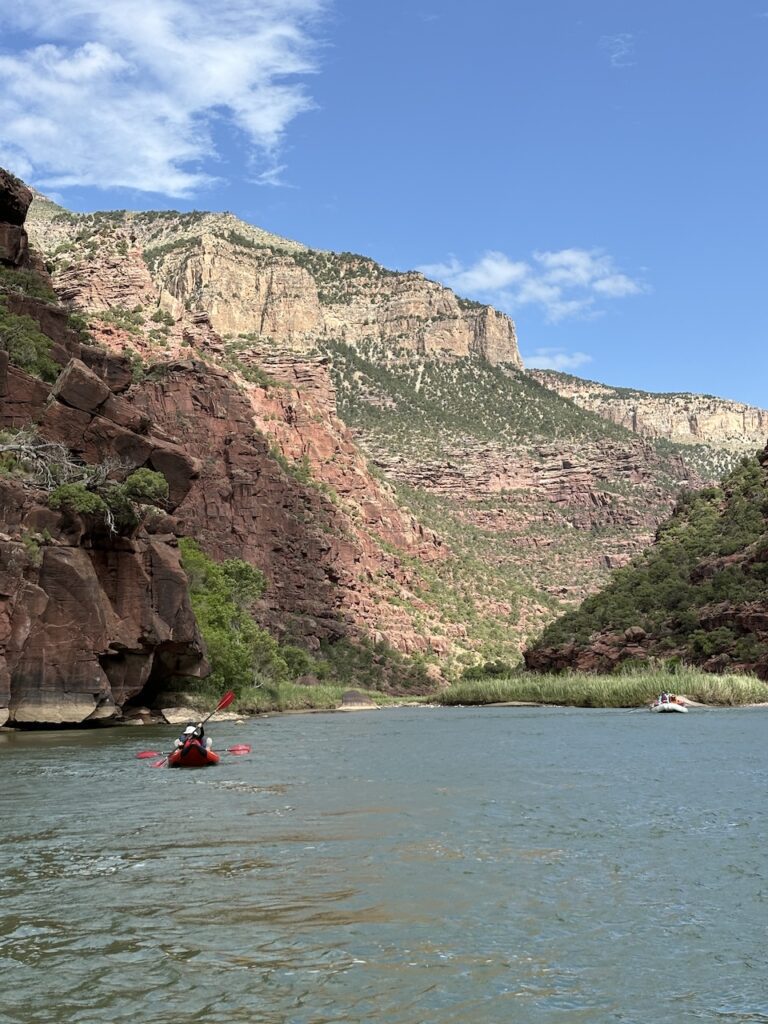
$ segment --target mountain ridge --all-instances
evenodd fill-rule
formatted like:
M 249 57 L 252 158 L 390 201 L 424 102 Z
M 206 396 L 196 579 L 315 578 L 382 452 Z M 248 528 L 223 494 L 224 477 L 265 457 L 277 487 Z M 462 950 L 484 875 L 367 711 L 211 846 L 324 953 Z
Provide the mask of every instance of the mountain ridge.
M 364 629 L 406 653 L 426 652 L 448 666 L 490 657 L 516 662 L 524 643 L 556 615 L 599 588 L 614 568 L 625 565 L 645 547 L 673 506 L 677 490 L 714 479 L 732 461 L 733 453 L 707 444 L 685 445 L 642 436 L 548 387 L 521 364 L 513 321 L 412 272 L 392 272 L 359 255 L 311 250 L 219 214 L 130 213 L 75 214 L 32 203 L 30 231 L 45 254 L 59 298 L 85 320 L 95 339 L 112 351 L 132 353 L 138 376 L 203 359 L 213 375 L 223 371 L 247 397 L 255 424 L 291 472 L 306 474 L 356 520 L 381 504 L 375 479 L 383 474 L 389 511 L 375 513 L 368 526 L 383 565 L 392 556 L 400 565 L 384 587 L 344 590 Z M 427 562 L 402 530 L 380 525 L 404 514 L 416 532 L 431 537 L 435 556 Z M 301 602 L 292 585 L 280 591 L 291 599 L 263 610 L 273 628 L 292 618 L 291 601 Z M 350 442 L 359 450 L 354 489 L 339 472 L 340 454 Z M 194 530 L 208 536 L 209 550 L 225 555 L 234 549 L 217 541 L 197 512 Z M 253 555 L 258 568 L 275 571 L 267 548 Z M 187 445 L 195 438 L 173 430 L 173 419 L 164 428 Z M 415 310 L 440 308 L 451 316 L 423 316 Z M 162 403 L 152 414 L 163 420 Z
M 45 254 L 66 302 L 76 308 L 95 310 L 98 302 L 130 309 L 145 302 L 152 289 L 157 306 L 176 318 L 204 313 L 221 336 L 255 333 L 298 351 L 310 351 L 318 340 L 342 337 L 351 344 L 375 336 L 379 341 L 424 352 L 444 352 L 459 356 L 476 353 L 491 362 L 522 366 L 512 319 L 488 306 L 456 297 L 452 291 L 416 272 L 390 271 L 364 256 L 311 249 L 267 233 L 227 214 L 158 212 L 133 214 L 122 211 L 91 214 L 52 213 L 45 203 L 34 201 L 28 227 L 33 244 Z M 114 293 L 112 268 L 115 258 L 133 256 L 135 288 Z M 146 265 L 147 276 L 141 275 L 136 256 Z M 98 248 L 102 259 L 94 266 L 93 255 Z
M 559 372 L 544 370 L 528 370 L 529 374 L 544 386 L 573 401 L 579 406 L 644 437 L 666 439 L 681 444 L 712 444 L 740 454 L 762 447 L 768 434 L 768 410 L 726 398 L 689 392 L 658 393 L 623 387 L 617 387 Z

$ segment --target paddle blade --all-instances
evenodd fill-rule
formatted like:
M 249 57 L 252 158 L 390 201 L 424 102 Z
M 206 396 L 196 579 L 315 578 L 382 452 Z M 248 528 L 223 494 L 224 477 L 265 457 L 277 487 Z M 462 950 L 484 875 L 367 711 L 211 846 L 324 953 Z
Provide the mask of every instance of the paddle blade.
M 227 748 L 229 753 L 236 755 L 240 755 L 250 753 L 252 749 L 251 745 L 247 744 L 236 744 L 229 748 Z
M 150 767 L 155 768 L 159 768 L 164 767 L 167 763 L 168 760 L 167 757 L 154 762 Z
M 227 691 L 222 697 L 217 706 L 215 711 L 219 711 L 224 709 L 230 705 L 234 701 L 235 697 L 234 691 Z
M 160 751 L 145 750 L 139 752 L 134 756 L 138 759 L 143 759 L 156 758 L 162 755 Z

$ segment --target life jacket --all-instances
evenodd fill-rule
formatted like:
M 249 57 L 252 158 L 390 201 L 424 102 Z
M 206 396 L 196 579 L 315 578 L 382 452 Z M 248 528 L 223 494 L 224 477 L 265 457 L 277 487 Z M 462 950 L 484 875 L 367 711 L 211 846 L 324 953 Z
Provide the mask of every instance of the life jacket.
M 181 756 L 184 756 L 192 750 L 196 749 L 207 753 L 207 749 L 203 742 L 196 736 L 191 736 L 185 740 L 180 750 L 181 752 Z

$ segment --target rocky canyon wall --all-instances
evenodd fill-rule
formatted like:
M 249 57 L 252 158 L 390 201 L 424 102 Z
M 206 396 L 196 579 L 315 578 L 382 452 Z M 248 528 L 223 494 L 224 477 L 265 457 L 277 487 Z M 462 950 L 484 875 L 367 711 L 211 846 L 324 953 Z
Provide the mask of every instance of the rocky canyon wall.
M 573 401 L 582 408 L 589 410 L 614 423 L 647 438 L 664 438 L 680 444 L 708 444 L 737 451 L 754 452 L 764 445 L 768 436 L 768 410 L 713 396 L 687 393 L 658 394 L 612 387 L 550 371 L 530 370 L 530 375 L 546 387 Z
M 99 529 L 86 516 L 50 509 L 46 494 L 30 480 L 22 457 L 3 459 L 0 477 L 0 722 L 19 724 L 71 723 L 119 716 L 122 705 L 138 695 L 156 677 L 199 674 L 205 668 L 200 638 L 188 599 L 187 584 L 173 535 L 140 529 L 121 536 Z M 143 466 L 164 470 L 172 483 L 173 503 L 182 499 L 197 471 L 193 460 L 152 432 L 149 421 L 135 412 L 121 395 L 131 380 L 128 361 L 81 343 L 64 310 L 44 294 L 49 286 L 28 246 L 23 221 L 32 194 L 10 175 L 0 173 L 0 240 L 2 343 L 0 350 L 0 444 L 19 439 L 20 429 L 44 444 L 63 444 L 75 459 L 93 463 L 115 458 L 125 472 Z M 46 339 L 51 362 L 61 370 L 51 385 L 14 364 L 14 353 L 27 354 L 17 341 L 37 332 Z
M 354 344 L 364 340 L 383 342 L 389 349 L 463 356 L 475 353 L 490 362 L 521 366 L 514 324 L 506 315 L 480 304 L 459 299 L 452 291 L 413 272 L 393 272 L 360 255 L 312 250 L 251 227 L 226 214 L 117 214 L 75 215 L 55 211 L 42 198 L 33 203 L 30 226 L 33 241 L 53 264 L 59 296 L 74 308 L 92 312 L 114 308 L 163 308 L 179 322 L 189 315 L 205 314 L 219 336 L 254 335 L 276 347 L 308 352 L 326 338 Z M 123 268 L 116 276 L 116 262 Z

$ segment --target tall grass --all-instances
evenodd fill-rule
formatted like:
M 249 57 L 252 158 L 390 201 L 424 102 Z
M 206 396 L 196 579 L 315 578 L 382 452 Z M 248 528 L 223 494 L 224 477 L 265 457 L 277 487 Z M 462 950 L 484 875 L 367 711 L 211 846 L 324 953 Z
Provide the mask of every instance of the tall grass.
M 566 673 L 556 676 L 525 673 L 505 677 L 463 681 L 455 684 L 435 697 L 436 702 L 446 705 L 472 705 L 511 701 L 584 707 L 638 707 L 648 703 L 662 691 L 673 692 L 705 704 L 734 706 L 768 701 L 768 685 L 751 676 L 718 676 L 691 669 L 681 668 L 673 673 L 663 670 L 652 670 L 624 675 L 589 675 L 581 673 Z
M 288 682 L 280 682 L 273 685 L 245 689 L 238 694 L 236 709 L 244 713 L 254 713 L 272 711 L 303 710 L 326 710 L 335 709 L 341 703 L 342 695 L 348 687 L 339 685 L 325 684 L 309 686 Z
M 311 710 L 332 710 L 338 708 L 342 701 L 342 695 L 351 687 L 339 684 L 322 684 L 310 686 L 284 681 L 258 686 L 238 689 L 236 698 L 229 710 L 244 715 L 271 712 Z M 196 709 L 201 712 L 211 710 L 223 694 L 221 688 L 204 679 L 177 696 L 185 705 Z M 380 706 L 397 703 L 399 699 L 378 692 L 358 689 Z

